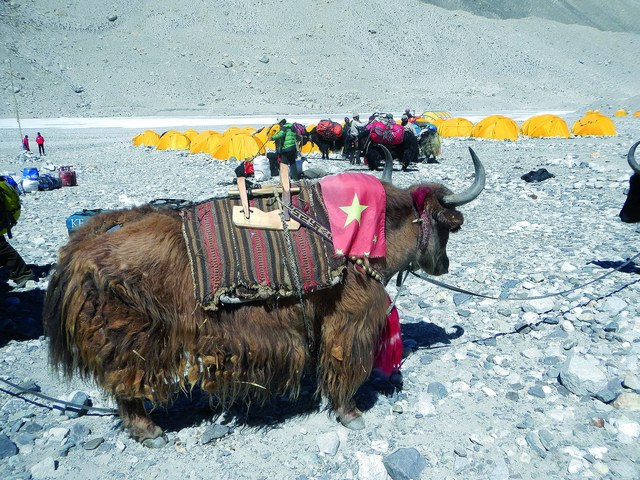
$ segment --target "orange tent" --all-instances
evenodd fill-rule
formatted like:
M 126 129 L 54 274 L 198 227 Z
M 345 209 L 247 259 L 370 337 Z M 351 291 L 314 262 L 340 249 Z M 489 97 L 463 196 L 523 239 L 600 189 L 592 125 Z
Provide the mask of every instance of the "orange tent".
M 613 121 L 608 117 L 599 113 L 592 113 L 585 116 L 575 122 L 572 127 L 572 134 L 579 136 L 612 136 L 616 135 L 616 130 Z
M 439 134 L 443 137 L 470 137 L 473 129 L 473 123 L 465 118 L 457 117 L 453 118 L 434 121 Z
M 159 150 L 188 150 L 190 146 L 190 140 L 184 135 L 180 133 L 173 133 L 168 135 L 164 134 L 160 140 L 156 148 Z
M 191 144 L 190 153 L 207 153 L 211 155 L 214 153 L 221 143 L 222 139 L 222 134 L 215 132 L 205 137 L 198 137 L 199 139 L 196 144 L 196 138 Z
M 220 145 L 212 155 L 215 158 L 221 160 L 228 160 L 234 157 L 238 160 L 243 160 L 255 157 L 259 152 L 259 147 L 256 141 L 252 136 L 245 133 L 237 133 L 227 138 L 223 137 Z
M 521 133 L 526 136 L 533 137 L 550 137 L 569 138 L 570 134 L 569 129 L 565 121 L 556 115 L 546 114 L 531 117 L 524 122 L 521 126 Z
M 156 146 L 160 140 L 160 136 L 155 132 L 151 130 L 147 130 L 137 135 L 133 139 L 133 146 Z
M 636 110 L 638 111 L 634 112 L 633 116 L 636 117 L 640 117 L 640 110 Z
M 471 137 L 499 140 L 517 140 L 518 136 L 518 128 L 517 124 L 513 119 L 500 115 L 492 115 L 483 119 L 474 126 L 471 133 Z
M 189 129 L 185 131 L 184 130 L 183 135 L 185 135 L 191 141 L 199 134 L 196 130 L 192 129 Z

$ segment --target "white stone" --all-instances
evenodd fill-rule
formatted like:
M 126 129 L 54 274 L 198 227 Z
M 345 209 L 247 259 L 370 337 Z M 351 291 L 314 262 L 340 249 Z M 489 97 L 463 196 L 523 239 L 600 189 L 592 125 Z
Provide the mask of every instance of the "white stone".
M 316 442 L 319 448 L 321 455 L 335 456 L 339 448 L 340 444 L 340 440 L 338 435 L 335 431 L 331 431 L 320 434 L 316 438 Z
M 560 378 L 561 382 L 568 390 L 577 395 L 593 395 L 606 387 L 607 383 L 607 377 L 595 359 L 575 355 L 571 355 L 564 364 L 560 372 Z
M 604 463 L 600 461 L 598 461 L 593 464 L 593 469 L 598 473 L 602 475 L 606 475 L 609 471 L 609 467 Z
M 582 461 L 577 459 L 572 459 L 568 465 L 568 469 L 569 473 L 574 474 L 576 474 L 584 470 L 584 466 Z
M 603 311 L 604 311 L 612 315 L 617 315 L 629 305 L 623 300 L 617 297 L 609 297 L 607 299 L 602 307 Z
M 495 391 L 489 387 L 485 386 L 484 386 L 480 389 L 489 397 L 493 397 L 497 395 Z
M 601 460 L 608 451 L 608 447 L 592 447 L 588 449 L 588 452 L 595 458 L 599 460 Z
M 383 453 L 387 453 L 387 452 L 389 448 L 389 444 L 387 441 L 383 440 L 372 440 L 371 445 L 372 450 L 376 452 Z
M 380 455 L 367 455 L 361 452 L 356 452 L 355 455 L 358 462 L 358 480 L 388 480 L 388 475 L 386 469 L 383 463 L 383 457 Z
M 611 423 L 616 427 L 617 431 L 623 435 L 632 438 L 637 438 L 640 434 L 640 424 L 637 422 L 631 421 L 624 419 L 612 419 Z
M 34 480 L 43 480 L 54 476 L 57 466 L 56 461 L 51 457 L 47 457 L 42 460 L 30 468 L 30 472 Z
M 563 320 L 560 324 L 562 329 L 566 332 L 569 333 L 574 332 L 575 330 L 573 323 L 567 320 Z
M 560 268 L 561 272 L 566 273 L 571 273 L 576 271 L 577 269 L 577 267 L 572 264 L 568 262 L 564 262 L 561 266 Z
M 555 301 L 551 298 L 543 298 L 541 299 L 529 300 L 525 302 L 522 307 L 524 311 L 529 312 L 533 312 L 541 314 L 551 311 L 555 308 Z
M 542 355 L 538 348 L 534 347 L 532 347 L 521 351 L 520 354 L 526 358 L 531 360 L 540 358 Z
M 48 432 L 48 435 L 51 439 L 59 441 L 62 441 L 69 433 L 69 428 L 59 427 L 53 427 L 55 428 L 51 428 Z

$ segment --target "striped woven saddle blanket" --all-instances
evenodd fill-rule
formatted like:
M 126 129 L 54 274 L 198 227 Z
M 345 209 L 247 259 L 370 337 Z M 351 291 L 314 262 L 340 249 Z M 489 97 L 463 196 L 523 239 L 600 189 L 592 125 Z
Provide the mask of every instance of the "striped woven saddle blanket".
M 232 220 L 233 205 L 240 205 L 240 199 L 222 198 L 208 200 L 181 210 L 183 229 L 192 270 L 196 301 L 206 309 L 217 310 L 224 303 L 236 303 L 297 295 L 300 283 L 304 294 L 332 286 L 340 281 L 345 267 L 345 258 L 334 256 L 332 243 L 304 225 L 297 230 L 284 231 L 247 228 L 235 226 Z M 293 205 L 315 219 L 324 227 L 329 227 L 326 209 L 317 185 L 302 182 L 299 194 L 291 196 Z M 250 207 L 258 208 L 266 212 L 279 209 L 276 199 L 270 196 L 250 198 Z M 290 243 L 284 236 L 290 235 Z

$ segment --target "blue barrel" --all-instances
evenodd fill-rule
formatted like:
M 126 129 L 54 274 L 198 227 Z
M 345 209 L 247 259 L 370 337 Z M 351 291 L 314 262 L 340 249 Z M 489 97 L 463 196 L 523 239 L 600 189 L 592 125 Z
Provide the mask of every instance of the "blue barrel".
M 38 180 L 39 177 L 39 173 L 37 168 L 24 168 L 22 172 L 22 175 L 23 179 L 34 180 Z

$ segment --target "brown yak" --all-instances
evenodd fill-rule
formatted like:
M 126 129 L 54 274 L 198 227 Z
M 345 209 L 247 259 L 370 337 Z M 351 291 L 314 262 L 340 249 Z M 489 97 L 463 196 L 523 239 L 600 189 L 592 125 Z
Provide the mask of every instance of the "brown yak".
M 166 438 L 144 409 L 145 398 L 156 404 L 169 404 L 180 389 L 188 389 L 197 384 L 227 407 L 237 400 L 265 401 L 270 394 L 297 397 L 304 372 L 317 374 L 317 394 L 324 396 L 343 424 L 357 430 L 365 425 L 352 397 L 371 373 L 378 339 L 385 324 L 388 299 L 384 285 L 356 268 L 348 267 L 339 285 L 305 295 L 302 308 L 299 298 L 285 298 L 271 303 L 246 303 L 209 311 L 196 306 L 193 281 L 179 212 L 147 206 L 97 215 L 73 234 L 68 244 L 62 248 L 46 295 L 43 318 L 45 332 L 50 340 L 50 361 L 69 377 L 76 371 L 82 378 L 92 378 L 116 400 L 122 421 L 134 438 L 153 448 L 166 444 Z M 470 148 L 475 168 L 475 182 L 464 192 L 456 195 L 440 184 L 421 184 L 403 190 L 383 182 L 387 197 L 386 220 L 387 256 L 370 262 L 387 280 L 401 270 L 422 269 L 433 276 L 447 273 L 449 261 L 445 249 L 450 234 L 460 228 L 464 216 L 454 208 L 477 198 L 485 185 L 484 167 Z M 304 318 L 309 322 L 314 341 L 309 343 Z M 113 224 L 122 224 L 122 228 L 105 233 Z

